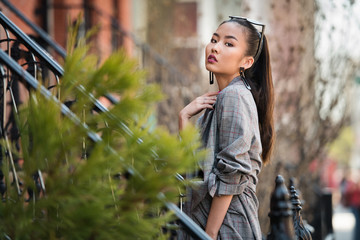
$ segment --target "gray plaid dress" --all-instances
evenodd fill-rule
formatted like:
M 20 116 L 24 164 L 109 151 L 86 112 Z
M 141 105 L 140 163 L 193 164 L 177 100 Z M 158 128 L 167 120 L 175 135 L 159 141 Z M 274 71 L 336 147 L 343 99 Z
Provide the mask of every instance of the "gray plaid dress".
M 203 180 L 196 183 L 187 193 L 187 201 L 184 208 L 186 213 L 200 226 L 205 229 L 206 224 L 213 196 L 228 195 L 233 195 L 232 201 L 226 215 L 218 235 L 218 239 L 262 239 L 261 231 L 258 219 L 258 201 L 255 193 L 258 180 L 257 176 L 262 168 L 261 154 L 262 150 L 258 121 L 257 109 L 252 94 L 245 86 L 242 80 L 238 76 L 224 89 L 218 95 L 214 110 L 206 110 L 204 114 L 200 117 L 198 121 L 204 146 L 209 150 L 206 158 L 201 164 L 201 168 L 204 174 Z M 183 239 L 190 239 L 190 236 L 180 238 Z

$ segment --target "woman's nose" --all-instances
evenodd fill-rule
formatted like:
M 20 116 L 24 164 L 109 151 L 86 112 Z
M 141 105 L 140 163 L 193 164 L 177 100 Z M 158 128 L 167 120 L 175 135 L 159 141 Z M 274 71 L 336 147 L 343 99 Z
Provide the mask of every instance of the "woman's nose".
M 218 53 L 219 49 L 218 43 L 215 43 L 212 47 L 211 51 L 214 53 Z

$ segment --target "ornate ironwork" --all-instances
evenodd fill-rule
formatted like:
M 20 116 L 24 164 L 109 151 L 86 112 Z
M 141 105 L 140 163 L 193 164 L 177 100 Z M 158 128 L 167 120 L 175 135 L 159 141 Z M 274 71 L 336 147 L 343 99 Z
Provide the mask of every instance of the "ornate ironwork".
M 14 160 L 11 148 L 10 139 L 8 138 L 10 126 L 16 127 L 15 122 L 9 123 L 8 117 L 9 113 L 8 108 L 8 102 L 16 113 L 17 106 L 22 102 L 18 99 L 16 99 L 15 84 L 19 84 L 28 91 L 34 89 L 38 89 L 49 101 L 55 101 L 60 108 L 62 113 L 76 124 L 84 129 L 91 140 L 95 142 L 101 142 L 102 140 L 96 133 L 92 131 L 65 105 L 60 102 L 56 96 L 57 92 L 54 93 L 49 91 L 59 82 L 59 77 L 63 76 L 63 69 L 55 60 L 15 25 L 0 11 L 0 23 L 4 30 L 6 37 L 0 41 L 0 43 L 6 44 L 5 50 L 0 49 L 0 68 L 2 84 L 0 101 L 2 106 L 1 111 L 1 137 L 6 141 L 6 156 L 9 160 L 13 177 L 19 196 L 23 190 L 18 177 L 17 171 L 19 167 Z M 189 233 L 198 239 L 210 239 L 206 233 L 180 210 L 177 206 L 168 202 L 160 193 L 159 197 L 164 203 L 168 210 L 173 211 L 178 218 L 180 222 Z M 108 109 L 104 106 L 90 93 L 86 92 L 85 88 L 80 85 L 77 90 L 90 98 L 97 109 L 107 115 L 110 119 L 114 119 L 118 124 L 119 128 L 124 134 L 133 135 L 130 129 L 121 121 L 109 113 Z M 34 196 L 45 195 L 45 185 L 43 180 L 41 171 L 39 169 L 33 176 L 36 188 L 28 190 L 29 197 L 28 201 L 32 199 L 37 200 Z M 3 200 L 6 199 L 6 190 L 11 184 L 5 181 L 3 171 L 0 174 L 0 190 Z M 129 168 L 128 172 L 134 176 L 138 173 L 133 169 Z M 108 151 L 116 155 L 114 150 L 109 147 Z M 54 81 L 45 82 L 51 76 Z M 138 139 L 137 143 L 141 144 L 142 140 Z M 44 82 L 40 84 L 37 79 L 39 79 Z M 0 164 L 2 164 L 4 159 L 0 159 Z M 156 155 L 156 151 L 152 152 Z M 8 95 L 10 96 L 8 101 Z
M 9 62 L 2 62 L 1 71 L 1 84 L 0 107 L 1 126 L 0 128 L 1 138 L 5 140 L 4 154 L 6 158 L 9 162 L 12 179 L 12 184 L 16 187 L 19 197 L 23 191 L 21 181 L 18 172 L 21 168 L 21 159 L 15 157 L 14 152 L 20 151 L 19 134 L 15 119 L 18 114 L 18 107 L 25 101 L 31 88 L 27 82 L 22 81 L 22 78 L 12 72 L 7 66 Z M 39 79 L 43 85 L 50 88 L 58 83 L 58 74 L 53 71 L 49 71 L 49 64 L 45 64 L 45 61 L 35 54 L 35 50 L 45 52 L 41 48 L 32 42 L 30 37 L 21 32 L 1 11 L 0 14 L 0 21 L 2 28 L 0 44 L 3 53 L 12 59 L 11 60 L 35 79 Z M 2 171 L 0 177 L 1 194 L 4 202 L 6 199 L 6 192 L 10 183 L 5 182 L 5 177 Z M 34 173 L 35 187 L 42 179 L 41 171 Z M 33 195 L 33 189 L 27 189 L 30 199 Z M 39 188 L 36 191 L 39 195 L 43 188 Z M 0 163 L 2 166 L 4 160 L 2 157 Z M 55 74 L 50 74 L 52 72 Z
M 295 188 L 294 183 L 294 179 L 292 178 L 291 177 L 289 186 L 290 192 L 290 199 L 292 204 L 293 218 L 293 222 L 294 226 L 295 234 L 296 235 L 298 240 L 312 240 L 311 234 L 309 230 L 307 229 L 303 223 L 302 217 L 301 215 L 302 205 L 298 194 Z

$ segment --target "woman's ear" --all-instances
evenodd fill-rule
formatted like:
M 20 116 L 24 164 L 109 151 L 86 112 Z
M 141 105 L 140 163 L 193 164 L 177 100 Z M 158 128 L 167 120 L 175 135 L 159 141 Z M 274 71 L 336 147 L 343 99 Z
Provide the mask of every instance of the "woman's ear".
M 242 67 L 246 68 L 244 69 L 248 69 L 253 65 L 254 61 L 254 58 L 252 57 L 245 57 L 243 61 L 243 63 Z

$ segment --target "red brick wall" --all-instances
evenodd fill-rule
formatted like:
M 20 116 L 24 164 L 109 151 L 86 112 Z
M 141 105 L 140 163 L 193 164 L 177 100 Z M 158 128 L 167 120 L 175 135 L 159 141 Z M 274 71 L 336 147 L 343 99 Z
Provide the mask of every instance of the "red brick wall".
M 34 23 L 40 26 L 42 26 L 42 17 L 40 14 L 36 14 L 36 10 L 40 7 L 40 1 L 38 0 L 18 0 L 16 1 L 10 1 L 12 5 L 13 5 L 17 8 Z M 0 2 L 0 7 L 3 13 L 13 22 L 22 29 L 25 33 L 29 34 L 33 34 L 35 33 L 14 14 L 9 10 Z
M 40 7 L 43 7 L 44 1 L 42 0 L 18 0 L 10 2 L 28 18 L 42 28 L 47 24 L 49 33 L 54 40 L 66 49 L 68 25 L 74 22 L 77 18 L 79 13 L 84 11 L 84 0 L 53 0 L 49 11 L 48 20 L 38 11 Z M 100 26 L 98 33 L 93 37 L 94 50 L 100 57 L 102 61 L 111 54 L 114 50 L 113 48 L 110 16 L 114 16 L 125 30 L 131 31 L 131 0 L 85 0 L 87 5 L 94 9 L 89 11 L 90 21 L 90 26 Z M 34 34 L 34 32 L 4 6 L 0 2 L 0 6 L 4 14 L 27 34 Z M 129 38 L 125 38 L 121 43 L 129 55 L 131 55 L 132 44 Z M 100 14 L 96 13 L 97 11 L 102 13 Z M 45 20 L 47 23 L 43 22 Z

